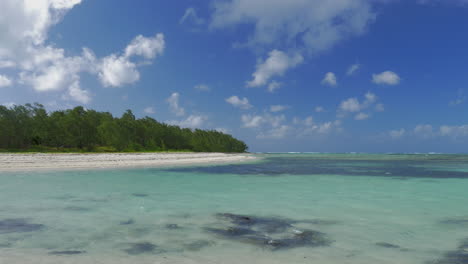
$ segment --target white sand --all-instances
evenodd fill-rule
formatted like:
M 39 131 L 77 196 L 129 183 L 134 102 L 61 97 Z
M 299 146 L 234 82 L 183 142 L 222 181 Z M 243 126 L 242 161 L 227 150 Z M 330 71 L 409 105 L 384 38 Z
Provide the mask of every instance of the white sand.
M 143 167 L 154 167 L 175 166 L 197 164 L 205 164 L 209 165 L 214 164 L 233 163 L 251 161 L 256 158 L 249 154 L 200 153 L 117 153 L 83 154 L 63 154 L 0 154 L 0 171 L 28 171 L 40 169 L 73 169 L 108 168 Z

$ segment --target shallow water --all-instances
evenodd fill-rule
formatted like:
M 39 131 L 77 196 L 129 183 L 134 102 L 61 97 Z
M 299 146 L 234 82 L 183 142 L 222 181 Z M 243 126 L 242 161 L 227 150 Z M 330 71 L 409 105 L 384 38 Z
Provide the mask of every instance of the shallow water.
M 423 263 L 452 264 L 467 263 L 468 255 L 468 201 L 468 156 L 448 155 L 274 154 L 259 162 L 248 164 L 168 169 L 146 169 L 11 173 L 0 173 L 0 263 L 325 263 Z

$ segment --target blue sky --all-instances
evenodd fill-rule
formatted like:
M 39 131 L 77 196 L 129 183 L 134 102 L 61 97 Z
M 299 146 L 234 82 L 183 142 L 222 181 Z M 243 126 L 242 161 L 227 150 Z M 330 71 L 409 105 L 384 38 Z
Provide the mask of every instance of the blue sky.
M 119 115 L 126 109 L 132 109 L 139 118 L 148 115 L 160 121 L 192 128 L 215 129 L 225 131 L 247 142 L 251 151 L 390 152 L 468 152 L 468 115 L 466 98 L 468 94 L 468 1 L 408 0 L 180 0 L 176 1 L 124 0 L 0 0 L 0 8 L 4 14 L 0 20 L 0 103 L 6 105 L 40 102 L 50 110 L 64 109 L 78 105 Z

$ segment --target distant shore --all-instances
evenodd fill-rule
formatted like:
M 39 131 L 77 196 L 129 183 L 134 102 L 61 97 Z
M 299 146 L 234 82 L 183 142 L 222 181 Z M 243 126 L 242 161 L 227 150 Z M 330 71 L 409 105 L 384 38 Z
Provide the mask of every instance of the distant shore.
M 246 153 L 233 154 L 217 153 L 102 153 L 84 154 L 56 153 L 52 154 L 38 153 L 30 154 L 0 153 L 0 172 L 15 171 L 52 170 L 83 169 L 116 168 L 149 167 L 180 166 L 186 165 L 209 164 L 219 164 L 245 162 L 256 159 L 253 155 Z

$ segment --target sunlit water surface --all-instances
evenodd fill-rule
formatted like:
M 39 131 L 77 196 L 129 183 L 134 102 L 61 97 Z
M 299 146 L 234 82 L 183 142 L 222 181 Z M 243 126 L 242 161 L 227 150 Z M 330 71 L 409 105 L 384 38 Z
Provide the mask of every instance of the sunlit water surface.
M 0 173 L 0 263 L 268 263 L 314 263 L 331 264 L 354 263 L 358 264 L 379 263 L 417 264 L 422 263 L 451 264 L 468 263 L 468 156 L 454 155 L 273 154 L 268 154 L 264 160 L 248 164 L 166 169 L 144 169 Z

